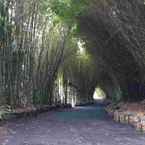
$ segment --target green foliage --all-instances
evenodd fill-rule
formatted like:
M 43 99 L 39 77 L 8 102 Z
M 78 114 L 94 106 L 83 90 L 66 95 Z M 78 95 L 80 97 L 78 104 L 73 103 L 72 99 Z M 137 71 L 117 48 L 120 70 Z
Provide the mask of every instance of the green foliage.
M 4 5 L 2 0 L 0 0 L 0 40 L 4 38 L 5 32 L 5 28 L 4 24 L 5 18 L 5 14 Z
M 50 0 L 50 7 L 55 14 L 63 21 L 69 24 L 71 24 L 75 22 L 76 18 L 84 14 L 87 9 L 87 7 L 90 2 L 87 0 Z
M 72 39 L 71 43 L 68 44 L 74 44 L 69 47 L 71 49 L 72 55 L 68 55 L 70 56 L 65 60 L 63 67 L 63 70 L 67 73 L 67 77 L 70 79 L 75 80 L 76 83 L 77 81 L 77 84 L 83 87 L 84 87 L 84 84 L 89 85 L 91 84 L 94 79 L 95 81 L 96 72 L 97 68 L 96 67 L 95 61 L 89 53 L 85 51 L 85 52 L 81 54 L 78 50 L 79 50 L 78 45 L 79 44 L 77 44 L 79 40 L 77 39 Z M 85 87 L 84 89 L 86 89 Z
M 8 19 L 8 13 L 6 5 L 8 5 L 8 2 L 3 0 L 0 0 L 0 40 L 3 40 L 5 37 L 7 32 L 8 36 L 11 32 L 12 30 L 12 26 L 13 25 L 9 24 Z
M 45 105 L 43 104 L 48 104 L 49 95 L 48 94 L 48 90 L 46 89 L 42 89 L 40 90 L 34 90 L 33 95 L 33 104 L 37 105 L 38 104 Z

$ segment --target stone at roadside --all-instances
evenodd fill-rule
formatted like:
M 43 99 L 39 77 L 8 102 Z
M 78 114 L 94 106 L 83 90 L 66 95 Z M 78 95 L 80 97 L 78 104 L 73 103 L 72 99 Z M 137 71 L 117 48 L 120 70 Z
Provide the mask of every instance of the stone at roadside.
M 116 122 L 124 123 L 129 124 L 133 126 L 138 130 L 144 132 L 145 132 L 145 100 L 139 103 L 120 103 L 114 107 L 112 104 L 111 104 L 106 107 L 106 111 L 110 114 L 109 115 L 111 114 Z

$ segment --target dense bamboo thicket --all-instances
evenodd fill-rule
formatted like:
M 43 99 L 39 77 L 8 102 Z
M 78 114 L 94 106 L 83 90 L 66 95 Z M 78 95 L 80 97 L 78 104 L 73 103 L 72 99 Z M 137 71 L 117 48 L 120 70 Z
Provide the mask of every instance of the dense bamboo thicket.
M 104 70 L 106 77 L 102 76 L 104 78 L 101 82 L 106 90 L 114 90 L 118 90 L 117 97 L 120 93 L 124 100 L 131 101 L 138 101 L 144 99 L 145 95 L 145 91 L 144 86 L 145 86 L 144 75 L 144 64 L 145 60 L 144 51 L 145 50 L 144 45 L 144 40 L 145 32 L 144 34 L 145 24 L 145 14 L 144 16 L 145 9 L 144 0 L 102 0 L 94 0 L 89 9 L 86 15 L 80 18 L 80 23 L 82 31 L 92 43 L 94 45 L 89 50 L 94 54 L 95 58 L 101 57 L 103 61 L 101 62 L 106 66 Z M 109 91 L 107 92 L 113 92 Z
M 51 104 L 53 100 L 52 95 L 54 83 L 57 75 L 58 69 L 63 58 L 63 54 L 65 46 L 70 29 L 62 24 L 57 22 L 54 18 L 53 13 L 49 9 L 47 1 L 29 0 L 24 1 L 20 0 L 1 0 L 0 3 L 1 8 L 0 9 L 0 98 L 2 103 L 8 104 L 14 107 L 20 105 L 24 106 L 32 104 Z
M 128 101 L 139 101 L 145 98 L 145 93 L 144 66 L 145 59 L 144 52 L 144 40 L 145 32 L 144 34 L 145 24 L 145 15 L 144 17 L 145 7 L 144 0 L 104 0 L 80 1 L 79 2 L 81 5 L 80 11 L 75 11 L 76 13 L 71 14 L 72 10 L 74 10 L 74 1 L 72 0 L 71 2 L 72 8 L 66 7 L 65 12 L 66 10 L 71 18 L 76 18 L 78 29 L 83 38 L 86 43 L 88 51 L 96 61 L 96 65 L 99 69 L 96 71 L 98 72 L 96 76 L 98 76 L 97 82 L 102 88 L 111 98 L 119 100 L 121 99 Z M 64 11 L 55 11 L 59 16 L 65 18 L 66 21 L 69 21 L 68 16 L 63 14 Z M 57 5 L 57 9 L 61 4 L 61 7 L 65 5 L 63 2 L 59 2 Z M 83 10 L 83 15 L 81 14 Z
M 144 14 L 145 10 L 144 0 L 90 0 L 92 1 L 84 0 L 61 0 L 0 0 L 0 100 L 1 104 L 7 104 L 13 107 L 22 106 L 50 104 L 62 103 L 83 102 L 92 101 L 95 88 L 99 86 L 106 94 L 106 96 L 114 101 L 120 101 L 121 99 L 129 101 L 138 101 L 144 99 L 145 93 L 144 85 L 145 81 L 144 76 L 144 66 L 145 62 L 144 51 L 144 28 L 145 18 Z
M 71 13 L 67 14 L 67 9 L 61 5 L 62 9 L 57 9 L 58 4 L 57 1 L 45 0 L 0 0 L 0 70 L 0 103 L 9 105 L 12 107 L 26 107 L 30 105 L 38 105 L 64 103 L 72 103 L 74 96 L 89 96 L 89 94 L 93 94 L 94 89 L 94 85 L 91 84 L 95 75 L 95 64 L 89 55 L 90 54 L 79 54 L 78 52 L 81 39 L 77 32 L 77 24 L 75 20 L 76 15 L 80 15 L 84 10 L 83 3 L 79 3 L 79 7 L 75 7 L 77 4 L 72 5 Z M 64 13 L 64 17 L 62 17 L 56 12 Z M 89 91 L 87 89 L 88 85 L 90 85 Z M 65 2 L 61 4 L 65 4 Z

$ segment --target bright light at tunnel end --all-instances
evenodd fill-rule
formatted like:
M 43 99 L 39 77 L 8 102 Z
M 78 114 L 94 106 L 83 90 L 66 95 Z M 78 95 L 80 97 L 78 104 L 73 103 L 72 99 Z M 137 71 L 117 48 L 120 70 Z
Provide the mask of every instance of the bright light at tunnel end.
M 98 101 L 103 100 L 107 99 L 106 98 L 106 94 L 105 93 L 101 88 L 97 87 L 95 90 L 93 97 L 93 99 L 97 101 L 98 99 Z

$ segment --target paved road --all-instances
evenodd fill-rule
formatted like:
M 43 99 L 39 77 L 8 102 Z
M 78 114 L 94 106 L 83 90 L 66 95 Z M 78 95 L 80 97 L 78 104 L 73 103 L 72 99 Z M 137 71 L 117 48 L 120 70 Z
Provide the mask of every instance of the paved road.
M 145 136 L 138 133 L 131 127 L 126 125 L 122 125 L 114 122 L 109 118 L 105 112 L 102 107 L 78 107 L 72 110 L 56 112 L 50 112 L 43 114 L 36 118 L 26 119 L 17 120 L 17 122 L 12 122 L 6 125 L 9 129 L 9 133 L 2 145 L 145 145 Z

